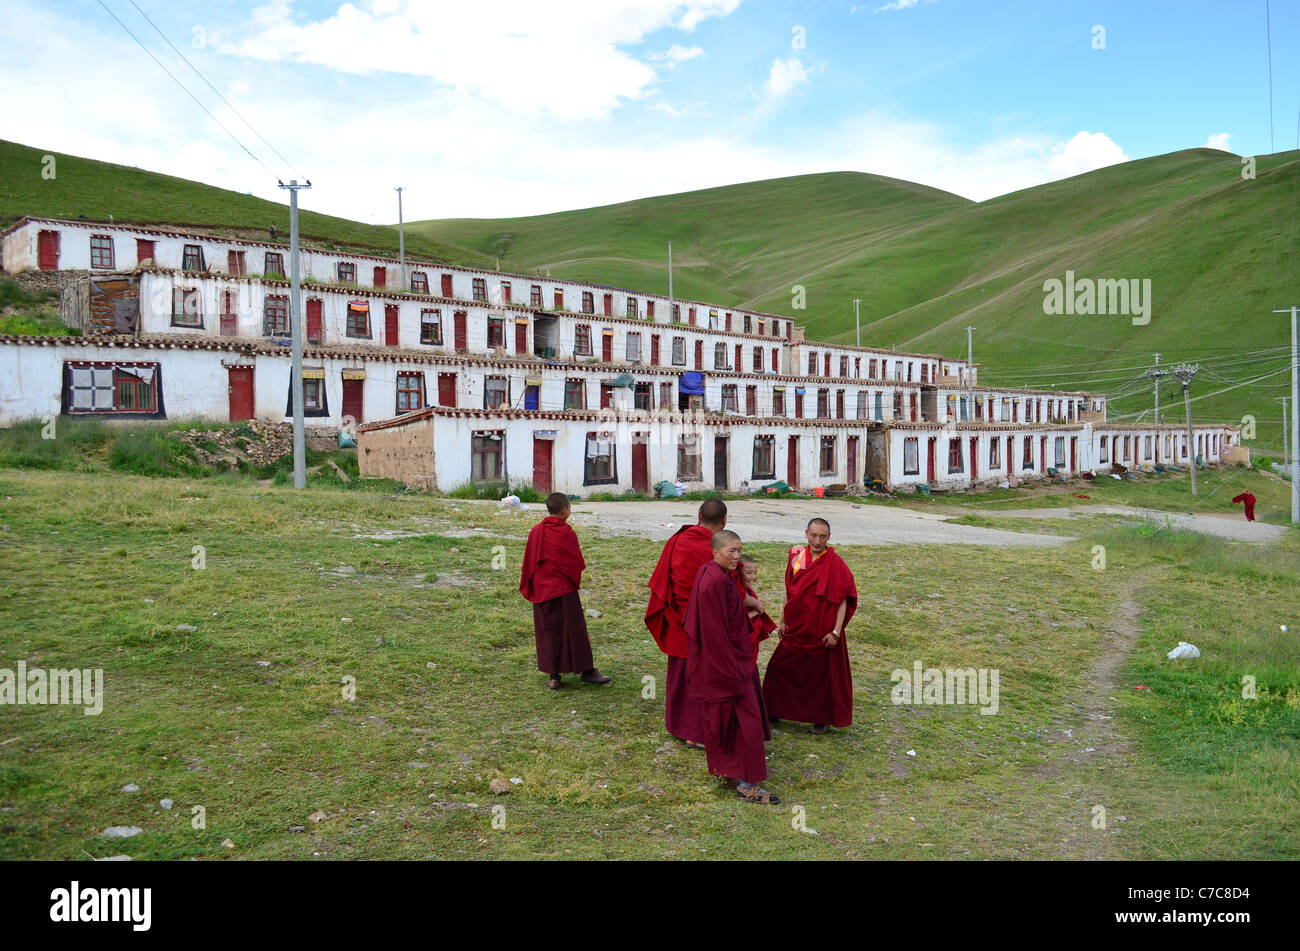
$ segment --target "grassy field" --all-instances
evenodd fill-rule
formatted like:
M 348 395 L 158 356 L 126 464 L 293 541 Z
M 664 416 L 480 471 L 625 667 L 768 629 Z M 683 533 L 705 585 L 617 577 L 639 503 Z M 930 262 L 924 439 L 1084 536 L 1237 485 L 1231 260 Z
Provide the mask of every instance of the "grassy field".
M 99 717 L 68 707 L 0 707 L 0 857 L 273 858 L 1299 858 L 1300 656 L 1293 633 L 1300 600 L 1300 541 L 1294 532 L 1269 550 L 1103 519 L 1070 523 L 1083 538 L 1057 550 L 934 546 L 843 549 L 863 599 L 848 634 L 856 688 L 854 726 L 821 738 L 786 723 L 769 744 L 770 785 L 785 798 L 775 809 L 738 803 L 662 726 L 662 658 L 641 623 L 655 542 L 583 535 L 588 568 L 583 592 L 597 661 L 614 685 L 548 691 L 534 664 L 530 614 L 516 590 L 524 536 L 538 514 L 381 488 L 362 492 L 324 484 L 299 492 L 238 474 L 206 479 L 0 468 L 0 667 L 103 667 L 107 698 Z M 1000 670 L 1000 712 L 986 717 L 970 706 L 893 706 L 890 673 L 914 662 Z M 781 545 L 746 545 L 763 566 L 759 590 L 778 601 Z M 1180 639 L 1198 644 L 1203 659 L 1171 663 L 1163 654 Z M 142 827 L 136 838 L 109 841 L 98 834 L 113 824 Z M 504 797 L 488 792 L 491 779 L 520 779 Z M 793 806 L 803 806 L 812 835 L 793 828 Z M 1242 676 L 1256 677 L 1257 699 L 1240 699 Z M 1106 546 L 1106 568 L 1094 569 L 1096 544 Z M 206 827 L 193 828 L 193 807 L 203 806 Z M 1106 809 L 1106 828 L 1094 828 L 1097 805 Z

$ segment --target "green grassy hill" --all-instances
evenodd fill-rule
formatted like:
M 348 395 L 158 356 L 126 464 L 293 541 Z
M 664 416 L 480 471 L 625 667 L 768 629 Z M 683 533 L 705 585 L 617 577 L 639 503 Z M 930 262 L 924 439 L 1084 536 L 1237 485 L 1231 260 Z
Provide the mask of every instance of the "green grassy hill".
M 271 224 L 277 227 L 278 239 L 287 244 L 289 231 L 288 195 L 282 203 L 145 170 L 58 153 L 0 140 L 0 230 L 25 216 L 77 218 L 80 214 L 94 220 L 156 224 L 213 229 L 239 236 L 267 240 Z M 303 209 L 299 212 L 302 240 L 326 246 L 397 255 L 398 242 L 397 227 L 368 225 Z M 481 267 L 490 266 L 490 258 L 408 232 L 406 243 L 408 254 L 421 259 Z M 44 179 L 45 155 L 55 156 L 55 178 Z

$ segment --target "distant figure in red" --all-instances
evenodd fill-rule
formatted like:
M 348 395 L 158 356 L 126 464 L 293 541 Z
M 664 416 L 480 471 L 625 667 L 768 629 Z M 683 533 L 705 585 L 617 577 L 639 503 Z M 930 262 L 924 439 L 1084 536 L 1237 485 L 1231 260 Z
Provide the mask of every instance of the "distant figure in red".
M 727 506 L 719 499 L 708 499 L 698 509 L 698 525 L 682 526 L 666 543 L 648 585 L 651 591 L 644 622 L 667 659 L 665 689 L 665 718 L 667 731 L 693 749 L 704 749 L 702 706 L 688 692 L 686 682 L 687 640 L 682 621 L 695 579 L 701 566 L 714 560 L 710 542 L 713 534 L 726 526 Z
M 749 619 L 754 660 L 757 665 L 761 641 L 768 639 L 772 631 L 776 630 L 777 625 L 766 612 L 764 604 L 758 596 L 756 590 L 758 567 L 752 556 L 742 554 L 735 578 L 742 595 Z
M 1248 521 L 1255 521 L 1254 512 L 1256 497 L 1251 493 L 1247 491 L 1240 494 L 1232 499 L 1232 503 L 1244 503 L 1245 511 L 1245 516 Z
M 576 533 L 567 523 L 571 510 L 567 495 L 556 492 L 547 497 L 546 505 L 549 515 L 531 529 L 527 540 L 521 573 L 520 593 L 533 604 L 538 669 L 549 674 L 549 689 L 560 689 L 562 673 L 580 673 L 584 683 L 607 684 L 612 680 L 595 668 L 582 606 L 578 592 L 585 563 Z
M 857 594 L 854 576 L 838 553 L 828 545 L 830 530 L 828 521 L 814 517 L 806 527 L 807 546 L 798 546 L 790 550 L 785 577 L 786 595 L 782 621 L 777 631 L 780 642 L 767 666 L 762 688 L 770 718 L 812 723 L 812 733 L 826 733 L 828 725 L 847 728 L 852 722 L 852 679 L 844 632 L 856 609 Z
M 742 552 L 741 539 L 733 531 L 721 530 L 711 538 L 712 560 L 699 567 L 683 619 L 689 648 L 686 664 L 688 690 L 701 704 L 708 772 L 735 781 L 738 797 L 750 802 L 776 805 L 781 799 L 758 785 L 767 776 L 764 741 L 771 738 L 757 669 L 753 659 L 750 623 L 741 593 L 733 577 Z

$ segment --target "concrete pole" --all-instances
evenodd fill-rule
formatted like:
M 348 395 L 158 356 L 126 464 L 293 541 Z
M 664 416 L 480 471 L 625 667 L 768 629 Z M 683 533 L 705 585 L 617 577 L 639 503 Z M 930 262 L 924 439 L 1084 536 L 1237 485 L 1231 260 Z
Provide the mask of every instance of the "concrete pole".
M 291 387 L 293 418 L 293 452 L 294 488 L 306 488 L 305 459 L 304 403 L 302 376 L 302 320 L 300 274 L 298 203 L 297 193 L 300 189 L 312 187 L 310 181 L 303 185 L 292 179 L 288 185 L 278 184 L 290 191 L 290 278 L 291 282 L 290 315 L 292 350 Z
M 968 326 L 966 329 L 968 336 L 968 355 L 967 378 L 968 397 L 966 419 L 973 419 L 974 414 L 973 393 L 973 377 L 974 373 L 973 360 L 973 336 L 974 326 Z
M 1159 366 L 1160 353 L 1154 353 L 1155 360 L 1154 387 L 1154 421 L 1157 426 L 1160 421 L 1159 387 L 1160 383 Z
M 672 262 L 672 242 L 668 241 L 668 286 L 669 308 L 668 315 L 670 324 L 674 322 L 674 300 L 673 285 Z
M 405 187 L 395 187 L 398 197 L 399 223 L 399 258 L 402 284 L 401 285 L 403 291 L 409 290 L 408 289 L 404 250 L 404 224 L 402 206 L 402 193 Z
M 1190 376 L 1183 376 L 1182 381 L 1185 405 L 1189 460 L 1191 464 L 1191 491 L 1194 496 L 1198 495 L 1196 453 L 1190 411 Z
M 1279 399 L 1282 404 L 1283 416 L 1283 436 L 1284 440 L 1283 455 L 1284 463 L 1289 461 L 1289 434 L 1287 426 L 1288 412 L 1288 397 L 1283 397 Z
M 1300 337 L 1297 330 L 1300 317 L 1300 306 L 1294 306 L 1285 310 L 1275 310 L 1274 313 L 1291 313 L 1291 397 L 1290 444 L 1291 456 L 1290 460 L 1291 490 L 1291 520 L 1293 524 L 1300 524 L 1300 463 L 1297 458 L 1300 454 Z
M 860 328 L 860 298 L 854 298 L 855 310 L 855 334 L 856 346 L 861 347 Z

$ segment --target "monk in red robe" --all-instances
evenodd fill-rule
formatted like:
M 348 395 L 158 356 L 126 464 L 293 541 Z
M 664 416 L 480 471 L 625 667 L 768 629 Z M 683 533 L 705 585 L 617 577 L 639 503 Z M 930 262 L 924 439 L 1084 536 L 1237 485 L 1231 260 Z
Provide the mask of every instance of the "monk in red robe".
M 847 728 L 852 722 L 852 680 L 844 630 L 856 610 L 857 592 L 853 575 L 838 553 L 828 545 L 831 530 L 828 521 L 817 518 L 810 521 L 806 531 L 807 545 L 790 549 L 785 577 L 786 595 L 782 619 L 777 631 L 780 642 L 768 664 L 763 683 L 765 701 L 772 720 L 785 719 L 812 723 L 812 733 L 825 733 L 828 725 Z
M 687 692 L 685 673 L 687 646 L 682 620 L 695 578 L 701 565 L 712 561 L 711 537 L 726 526 L 727 506 L 719 499 L 710 499 L 700 505 L 697 525 L 681 527 L 666 543 L 649 583 L 651 593 L 645 616 L 645 622 L 660 649 L 667 657 L 667 673 L 665 683 L 665 719 L 668 732 L 694 749 L 704 749 L 701 705 Z
M 770 633 L 777 629 L 777 625 L 766 612 L 764 604 L 758 596 L 756 589 L 758 570 L 757 562 L 750 556 L 742 554 L 735 578 L 742 595 L 749 619 L 754 660 L 757 665 L 761 642 L 769 638 Z
M 549 515 L 531 529 L 526 544 L 521 573 L 520 593 L 533 604 L 538 670 L 549 674 L 549 689 L 560 689 L 562 673 L 580 673 L 583 683 L 609 684 L 612 680 L 595 668 L 583 610 L 578 592 L 585 563 L 576 534 L 567 521 L 571 513 L 568 497 L 559 492 L 550 494 L 546 502 Z
M 1245 516 L 1248 521 L 1255 521 L 1254 509 L 1257 499 L 1253 494 L 1247 491 L 1240 494 L 1232 499 L 1232 503 L 1244 503 L 1244 508 Z
M 764 741 L 771 737 L 757 669 L 752 656 L 750 625 L 743 599 L 733 577 L 742 549 L 740 537 L 733 532 L 722 529 L 711 537 L 712 559 L 698 569 L 684 617 L 688 654 L 686 663 L 688 690 L 701 704 L 708 772 L 735 781 L 738 796 L 747 801 L 768 804 L 780 803 L 779 797 L 757 785 L 767 777 Z

